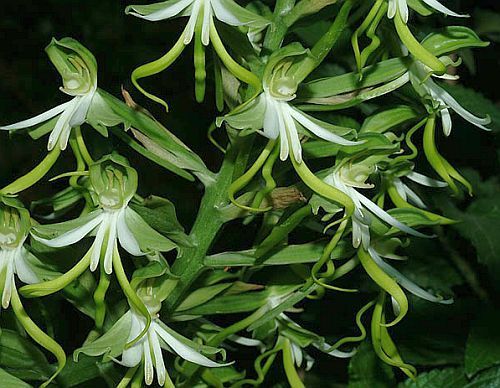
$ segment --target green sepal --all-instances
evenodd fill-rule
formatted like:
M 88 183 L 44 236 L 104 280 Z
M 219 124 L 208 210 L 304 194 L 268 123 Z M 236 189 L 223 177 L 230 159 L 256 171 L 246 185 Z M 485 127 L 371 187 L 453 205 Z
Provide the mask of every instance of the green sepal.
M 439 56 L 455 52 L 461 49 L 468 48 L 480 48 L 489 46 L 489 42 L 482 41 L 474 31 L 464 26 L 450 26 L 444 28 L 442 31 L 429 34 L 421 43 L 423 47 L 430 51 L 434 55 Z

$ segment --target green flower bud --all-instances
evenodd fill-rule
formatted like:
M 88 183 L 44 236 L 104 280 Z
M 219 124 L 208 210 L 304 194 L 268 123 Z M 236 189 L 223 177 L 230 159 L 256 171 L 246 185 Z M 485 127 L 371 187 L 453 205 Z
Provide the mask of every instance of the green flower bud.
M 12 249 L 16 248 L 23 243 L 31 228 L 30 215 L 28 211 L 24 208 L 20 202 L 13 198 L 1 197 L 0 200 L 0 249 Z
M 127 160 L 123 157 L 115 153 L 104 157 L 100 160 L 89 167 L 90 184 L 93 191 L 96 196 L 96 200 L 102 208 L 112 210 L 117 210 L 122 208 L 127 205 L 136 192 L 138 183 L 138 178 L 136 170 L 130 166 Z
M 95 58 L 90 51 L 77 41 L 71 38 L 64 38 L 60 40 L 52 39 L 51 43 L 46 47 L 45 51 L 56 68 L 61 75 L 63 82 L 63 86 L 61 90 L 71 96 L 83 95 L 95 90 L 97 87 L 97 63 Z

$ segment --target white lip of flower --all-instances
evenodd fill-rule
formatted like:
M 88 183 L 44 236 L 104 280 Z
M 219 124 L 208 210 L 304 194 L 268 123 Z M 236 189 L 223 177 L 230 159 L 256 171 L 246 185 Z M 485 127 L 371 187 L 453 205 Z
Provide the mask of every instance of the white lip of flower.
M 389 5 L 387 15 L 390 19 L 394 18 L 398 10 L 404 22 L 406 23 L 408 22 L 409 12 L 407 0 L 389 0 Z M 442 4 L 436 0 L 422 0 L 426 5 L 432 8 L 437 11 L 449 16 L 460 17 L 470 17 L 466 14 L 459 14 L 449 9 Z
M 39 283 L 39 279 L 31 269 L 27 259 L 28 252 L 24 246 L 23 246 L 25 238 L 15 247 L 11 247 L 12 238 L 8 235 L 0 235 L 0 276 L 4 279 L 4 283 L 2 293 L 2 307 L 5 309 L 9 307 L 12 293 L 12 288 L 15 287 L 15 275 L 24 283 L 29 284 Z
M 438 102 L 441 109 L 440 112 L 444 134 L 448 137 L 451 133 L 452 127 L 452 121 L 449 109 L 451 109 L 468 122 L 486 131 L 490 131 L 490 129 L 484 126 L 491 123 L 491 119 L 488 117 L 484 118 L 480 118 L 474 115 L 462 107 L 451 95 L 429 78 L 423 84 L 424 87 L 435 101 Z
M 368 252 L 370 256 L 379 267 L 387 274 L 396 280 L 398 284 L 399 284 L 408 291 L 418 297 L 426 300 L 431 302 L 445 304 L 451 304 L 454 302 L 453 298 L 447 299 L 443 299 L 442 297 L 436 296 L 423 289 L 419 286 L 406 277 L 393 267 L 384 261 L 381 256 L 373 247 L 369 247 Z M 396 310 L 400 307 L 395 303 Z
M 263 135 L 271 139 L 275 139 L 280 138 L 280 159 L 283 161 L 287 159 L 291 148 L 296 161 L 302 163 L 302 149 L 297 128 L 297 123 L 301 125 L 320 138 L 330 142 L 342 145 L 349 146 L 360 144 L 360 142 L 350 141 L 330 132 L 314 122 L 302 112 L 291 105 L 288 101 L 292 100 L 295 96 L 291 90 L 279 90 L 285 97 L 278 98 L 272 95 L 268 87 L 264 87 L 264 92 L 258 97 L 260 103 L 265 103 L 265 110 L 263 126 Z
M 36 240 L 50 247 L 59 248 L 68 246 L 76 243 L 88 235 L 95 235 L 95 239 L 91 249 L 91 254 L 90 267 L 91 271 L 95 271 L 98 266 L 101 256 L 103 245 L 107 248 L 104 255 L 104 269 L 107 274 L 112 274 L 112 264 L 113 250 L 118 240 L 121 246 L 129 253 L 134 256 L 142 256 L 146 254 L 141 249 L 137 240 L 127 224 L 126 219 L 127 215 L 135 215 L 135 212 L 125 204 L 121 209 L 100 209 L 90 213 L 88 222 L 53 239 L 46 239 L 38 236 L 34 233 L 31 234 Z
M 83 94 L 76 94 L 71 90 L 71 86 L 77 89 L 77 85 L 71 85 L 71 82 L 67 82 L 65 86 L 59 89 L 69 95 L 74 96 L 72 100 L 68 101 L 32 118 L 7 126 L 1 126 L 0 129 L 5 130 L 16 130 L 29 128 L 47 121 L 59 115 L 60 116 L 50 134 L 47 147 L 49 151 L 53 150 L 57 145 L 62 150 L 66 149 L 72 128 L 81 125 L 85 122 L 91 104 L 97 89 L 97 84 L 93 85 L 90 90 Z
M 156 369 L 158 384 L 162 387 L 166 380 L 166 369 L 162 352 L 162 348 L 176 354 L 185 360 L 201 366 L 210 367 L 222 367 L 232 364 L 230 363 L 220 364 L 206 357 L 196 350 L 181 342 L 165 329 L 157 314 L 154 314 L 151 324 L 146 334 L 136 343 L 131 347 L 123 351 L 121 360 L 113 360 L 123 365 L 129 367 L 136 367 L 143 359 L 144 363 L 144 378 L 147 385 L 151 385 L 154 379 L 154 370 Z M 130 332 L 128 337 L 128 341 L 136 339 L 146 326 L 146 321 L 143 316 L 131 310 L 125 314 L 129 315 L 132 323 Z
M 406 201 L 408 201 L 414 205 L 423 209 L 427 208 L 426 204 L 422 200 L 418 195 L 399 178 L 395 177 L 393 180 L 394 185 L 399 195 Z M 439 188 L 447 187 L 449 185 L 447 183 L 442 181 L 436 180 L 421 174 L 412 171 L 408 174 L 406 176 L 408 179 L 423 186 Z
M 370 246 L 370 223 L 371 225 L 370 213 L 371 213 L 388 224 L 406 233 L 414 236 L 428 238 L 428 235 L 421 233 L 402 223 L 396 219 L 369 199 L 357 191 L 354 187 L 369 188 L 373 186 L 362 182 L 368 176 L 364 175 L 361 178 L 347 179 L 343 177 L 342 168 L 326 177 L 324 181 L 343 192 L 351 198 L 355 206 L 355 210 L 352 219 L 352 241 L 353 247 L 358 248 L 361 244 L 367 250 Z
M 337 349 L 332 350 L 328 352 L 326 351 L 332 346 L 326 342 L 320 343 L 313 342 L 311 345 L 322 352 L 334 357 L 341 358 L 349 358 L 356 354 L 356 349 L 354 349 L 349 352 L 344 352 Z M 296 365 L 300 367 L 302 365 L 303 355 L 305 356 L 307 364 L 306 365 L 306 370 L 309 370 L 313 365 L 314 359 L 306 353 L 297 345 L 291 340 L 290 340 L 292 347 L 292 355 L 294 359 Z M 302 326 L 301 326 L 290 318 L 284 313 L 281 313 L 279 317 L 283 319 L 302 329 Z
M 130 12 L 128 9 L 134 9 L 133 6 L 128 7 L 126 12 L 134 16 L 150 21 L 157 21 L 184 16 L 190 16 L 184 32 L 184 45 L 189 44 L 192 40 L 197 22 L 200 17 L 202 18 L 202 29 L 201 38 L 203 45 L 208 46 L 210 39 L 210 24 L 214 17 L 224 23 L 233 26 L 242 26 L 249 25 L 253 23 L 252 19 L 260 17 L 254 14 L 230 0 L 170 0 L 160 4 L 164 5 L 164 8 L 146 15 L 134 11 Z

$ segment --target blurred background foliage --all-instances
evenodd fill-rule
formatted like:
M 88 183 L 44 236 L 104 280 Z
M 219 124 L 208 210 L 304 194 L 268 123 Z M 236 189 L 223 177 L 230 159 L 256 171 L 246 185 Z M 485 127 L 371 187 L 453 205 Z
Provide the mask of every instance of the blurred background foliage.
M 364 388 L 401 386 L 408 387 L 500 387 L 500 325 L 498 293 L 500 289 L 500 157 L 498 136 L 480 131 L 457 119 L 453 135 L 442 144 L 442 153 L 472 181 L 476 189 L 475 197 L 450 200 L 446 193 L 429 198 L 444 214 L 464 220 L 461 224 L 438 231 L 439 239 L 413 242 L 406 250 L 412 259 L 405 268 L 406 274 L 423 286 L 455 293 L 457 302 L 451 306 L 436 305 L 412 299 L 412 313 L 393 332 L 405 361 L 415 364 L 422 373 L 416 382 L 407 381 L 396 371 L 380 363 L 366 343 L 352 360 L 338 360 L 318 355 L 317 364 L 308 376 L 307 387 L 346 386 Z M 7 124 L 34 115 L 63 101 L 63 95 L 58 91 L 59 77 L 42 50 L 53 37 L 73 36 L 91 49 L 99 62 L 99 87 L 119 96 L 121 84 L 141 103 L 215 169 L 222 156 L 206 139 L 206 131 L 216 115 L 209 82 L 206 103 L 198 104 L 194 101 L 192 57 L 186 53 L 167 73 L 146 81 L 169 102 L 171 111 L 168 115 L 161 109 L 146 102 L 130 85 L 129 76 L 134 67 L 161 55 L 177 38 L 183 22 L 176 20 L 166 23 L 149 23 L 124 15 L 125 1 L 79 0 L 18 0 L 3 3 L 0 21 L 0 123 Z M 483 39 L 491 41 L 489 48 L 474 51 L 474 56 L 465 53 L 466 66 L 461 67 L 461 79 L 454 93 L 466 107 L 478 112 L 488 112 L 493 118 L 493 129 L 500 130 L 500 6 L 496 0 L 445 0 L 451 9 L 467 10 L 473 17 L 468 20 L 453 20 L 454 25 L 462 23 L 473 27 Z M 106 144 L 99 138 L 93 140 L 89 133 L 87 137 L 93 148 L 105 154 L 112 146 L 122 150 L 140 172 L 140 194 L 154 193 L 170 198 L 176 205 L 180 220 L 188 229 L 195 215 L 202 188 L 172 175 L 128 150 L 112 139 Z M 301 320 L 318 332 L 334 337 L 352 328 L 352 319 L 359 304 L 359 296 L 328 294 L 322 301 L 310 303 Z M 34 142 L 25 137 L 0 133 L 0 185 L 4 185 L 31 168 L 46 152 L 45 140 Z M 46 183 L 23 194 L 23 200 L 28 202 L 61 187 L 64 183 Z M 47 305 L 48 313 L 62 314 L 76 330 L 85 325 L 71 309 Z M 225 239 L 234 247 L 245 235 L 237 225 L 225 230 Z M 72 170 L 72 157 L 68 154 L 65 163 L 58 164 L 56 173 Z M 74 348 L 80 339 L 73 333 L 67 333 L 64 340 Z M 7 368 L 2 354 L 6 339 L 3 334 L 0 344 L 0 367 Z M 282 372 L 278 371 L 270 383 L 282 387 Z M 307 42 L 307 31 L 297 29 L 296 34 Z M 106 385 L 101 378 L 95 386 Z M 252 359 L 254 354 L 239 356 Z M 117 372 L 108 370 L 109 377 Z M 216 247 L 224 249 L 224 242 Z

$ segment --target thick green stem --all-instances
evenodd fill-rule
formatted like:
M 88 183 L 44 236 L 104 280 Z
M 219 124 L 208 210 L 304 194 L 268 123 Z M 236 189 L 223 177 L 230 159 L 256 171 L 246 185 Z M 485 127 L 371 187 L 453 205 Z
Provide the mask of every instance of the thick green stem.
M 185 249 L 177 259 L 172 267 L 172 272 L 180 277 L 176 286 L 170 293 L 164 302 L 164 306 L 170 311 L 174 311 L 175 307 L 179 304 L 181 298 L 204 269 L 203 262 L 208 251 L 225 221 L 219 214 L 219 209 L 226 205 L 229 201 L 228 196 L 228 190 L 233 180 L 233 176 L 236 169 L 241 170 L 240 164 L 246 165 L 246 159 L 241 160 L 238 155 L 245 142 L 249 143 L 246 137 L 238 140 L 231 146 L 226 155 L 221 168 L 214 182 L 206 186 L 206 190 L 201 203 L 197 218 L 191 231 L 190 236 L 195 243 L 194 247 Z
M 274 10 L 274 13 L 272 23 L 269 27 L 264 40 L 263 46 L 265 51 L 272 53 L 280 47 L 287 32 L 289 25 L 285 22 L 285 18 L 290 12 L 294 8 L 295 0 L 277 0 Z

